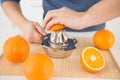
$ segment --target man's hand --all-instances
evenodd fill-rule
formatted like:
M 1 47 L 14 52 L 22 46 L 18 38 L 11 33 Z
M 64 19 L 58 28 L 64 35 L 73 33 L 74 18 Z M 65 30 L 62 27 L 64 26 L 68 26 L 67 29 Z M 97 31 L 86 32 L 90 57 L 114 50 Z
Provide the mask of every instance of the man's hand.
M 63 8 L 55 10 L 52 10 L 47 13 L 44 20 L 44 27 L 47 29 L 49 29 L 52 25 L 57 24 L 62 24 L 70 28 L 75 29 L 82 29 L 83 27 L 82 23 L 83 24 L 81 21 L 82 21 L 82 18 L 85 13 L 83 12 L 78 12 L 65 7 L 63 7 Z
M 100 0 L 99 2 L 95 4 L 91 7 L 85 12 L 80 12 L 74 11 L 68 8 L 64 8 L 66 7 L 60 9 L 54 10 L 49 11 L 45 17 L 44 22 L 44 26 L 47 28 L 45 29 L 49 29 L 52 25 L 57 24 L 63 24 L 68 27 L 70 28 L 79 30 L 85 28 L 92 26 L 101 24 L 113 19 L 120 16 L 120 0 Z
M 25 35 L 25 37 L 29 42 L 40 43 L 42 39 L 46 34 L 44 30 L 42 28 L 38 23 L 27 20 L 22 13 L 21 8 L 19 4 L 11 0 L 9 0 L 5 1 L 3 4 L 2 2 L 2 7 L 5 13 L 12 22 L 22 30 Z
M 41 43 L 42 38 L 46 35 L 46 33 L 43 29 L 38 23 L 30 21 L 26 21 L 28 22 L 23 23 L 20 28 L 21 28 L 21 29 L 25 35 L 25 37 L 29 42 L 34 43 Z

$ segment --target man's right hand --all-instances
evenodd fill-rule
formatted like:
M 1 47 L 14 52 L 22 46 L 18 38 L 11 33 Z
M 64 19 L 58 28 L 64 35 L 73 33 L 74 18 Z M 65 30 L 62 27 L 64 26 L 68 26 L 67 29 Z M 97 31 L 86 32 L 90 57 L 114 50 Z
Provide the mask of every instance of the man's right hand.
M 31 21 L 27 21 L 23 23 L 22 24 L 20 27 L 20 28 L 23 32 L 25 35 L 25 37 L 29 42 L 34 43 L 41 43 L 42 39 L 46 34 L 46 33 L 42 27 L 36 22 Z

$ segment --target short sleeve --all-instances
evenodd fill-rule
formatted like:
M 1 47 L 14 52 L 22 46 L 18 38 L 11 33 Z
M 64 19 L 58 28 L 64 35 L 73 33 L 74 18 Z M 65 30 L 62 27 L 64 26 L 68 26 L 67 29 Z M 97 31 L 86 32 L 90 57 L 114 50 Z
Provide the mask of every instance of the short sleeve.
M 6 1 L 12 1 L 18 3 L 21 1 L 19 0 L 0 0 L 1 2 L 1 4 Z

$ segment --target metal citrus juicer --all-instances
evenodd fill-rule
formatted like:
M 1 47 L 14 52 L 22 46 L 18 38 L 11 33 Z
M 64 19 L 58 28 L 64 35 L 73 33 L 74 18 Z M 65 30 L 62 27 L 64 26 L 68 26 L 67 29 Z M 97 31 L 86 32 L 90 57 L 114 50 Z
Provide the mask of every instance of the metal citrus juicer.
M 76 46 L 75 43 L 76 45 L 77 41 L 75 38 L 71 37 L 69 37 L 64 29 L 63 27 L 63 29 L 55 30 L 54 30 L 49 34 L 45 37 L 44 38 L 42 44 L 44 46 L 44 50 L 47 55 L 53 58 L 58 58 L 58 59 L 62 58 L 66 58 L 66 57 L 70 56 L 74 48 L 75 50 Z

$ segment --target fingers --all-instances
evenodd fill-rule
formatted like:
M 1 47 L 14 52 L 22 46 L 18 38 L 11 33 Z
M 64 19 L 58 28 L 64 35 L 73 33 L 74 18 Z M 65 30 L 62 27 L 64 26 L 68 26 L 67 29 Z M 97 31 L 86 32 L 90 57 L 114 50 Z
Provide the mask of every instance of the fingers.
M 44 19 L 43 26 L 46 28 L 44 29 L 48 29 L 55 24 L 65 24 L 64 20 L 63 19 L 66 15 L 65 16 L 66 10 L 70 10 L 68 8 L 64 7 L 56 10 L 52 10 L 47 13 Z
M 48 22 L 46 26 L 46 29 L 49 30 L 49 28 L 55 24 L 61 24 L 59 18 L 54 18 Z
M 40 33 L 36 32 L 35 32 L 33 33 L 32 33 L 26 36 L 27 40 L 31 43 L 41 43 L 43 37 Z
M 53 19 L 51 18 L 55 18 L 57 15 L 56 14 L 60 11 L 56 10 L 52 10 L 50 11 L 49 11 L 46 15 L 44 19 L 43 26 L 46 27 L 47 23 L 51 20 Z
M 25 35 L 27 40 L 31 43 L 41 43 L 42 39 L 46 34 L 47 36 L 47 34 L 41 26 L 36 22 L 30 21 L 29 25 L 27 26 L 29 26 L 25 31 Z
M 34 42 L 42 43 L 41 42 L 43 37 L 40 33 L 36 32 L 34 34 Z
M 39 33 L 42 33 L 40 34 L 44 36 L 48 34 L 44 31 L 44 30 L 39 24 L 34 22 L 34 24 Z

